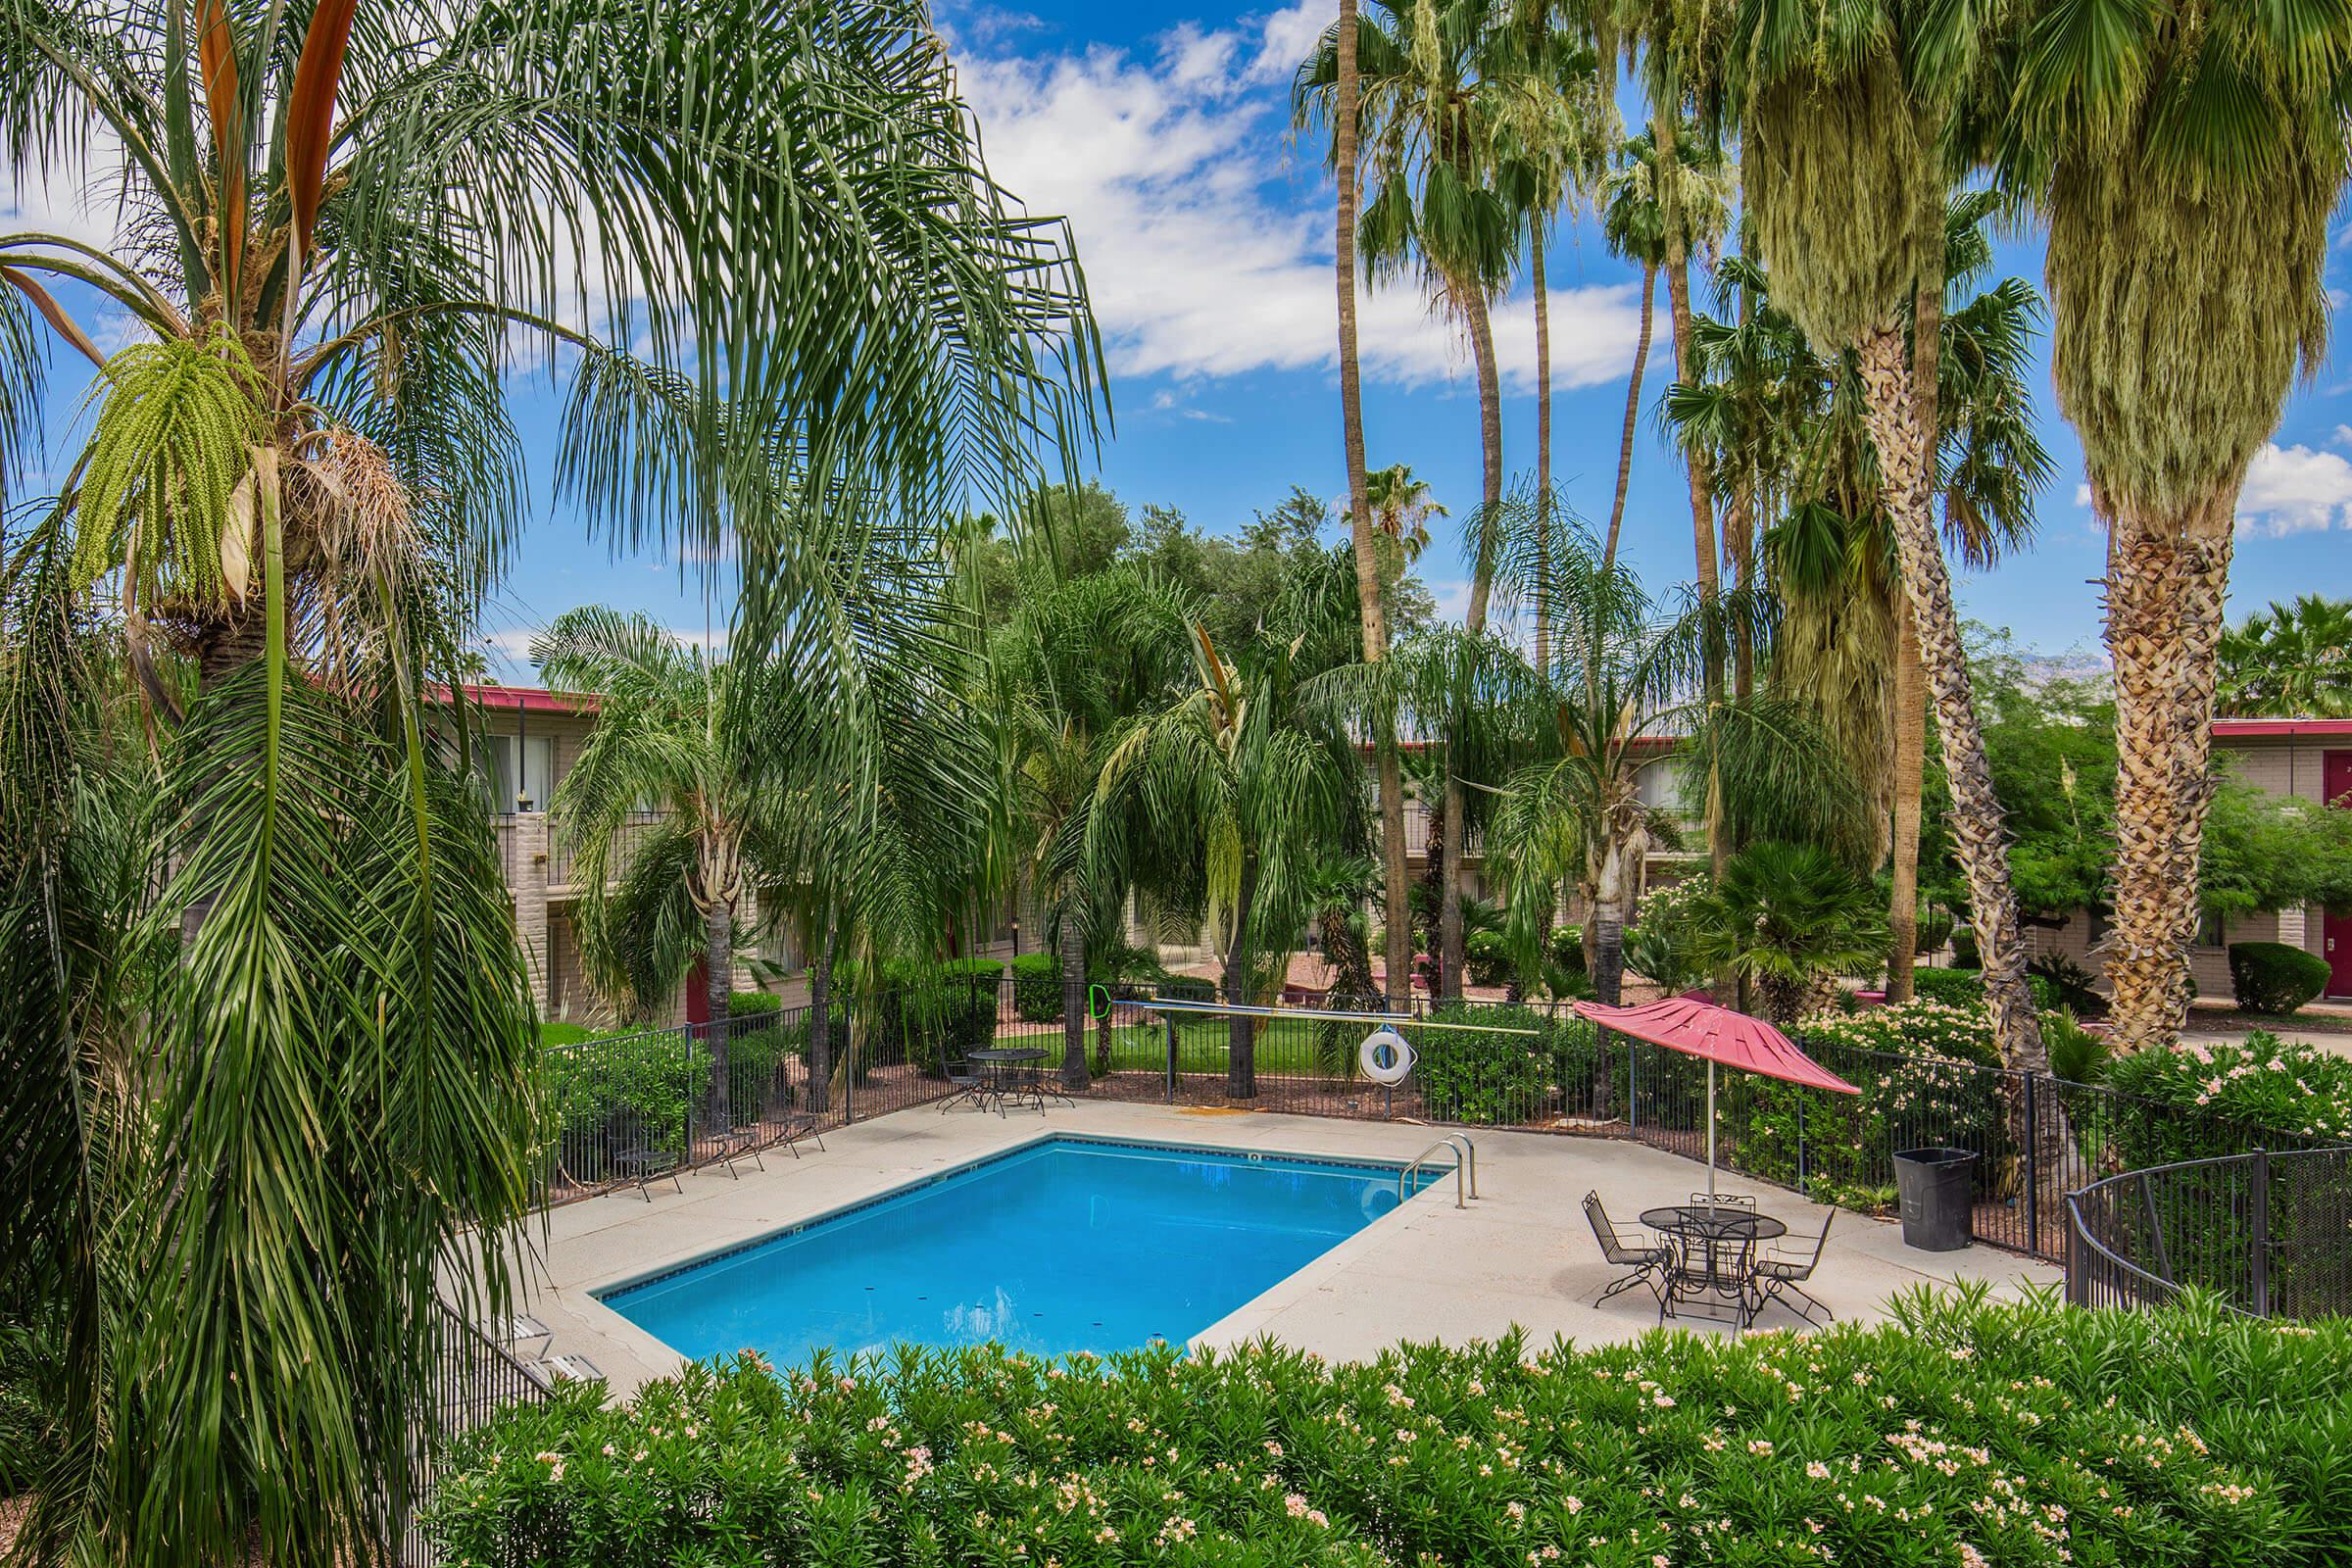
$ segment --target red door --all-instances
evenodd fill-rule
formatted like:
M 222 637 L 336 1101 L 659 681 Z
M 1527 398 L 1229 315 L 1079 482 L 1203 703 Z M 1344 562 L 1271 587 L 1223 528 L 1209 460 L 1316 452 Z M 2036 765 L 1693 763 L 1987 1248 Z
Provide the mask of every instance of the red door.
M 2324 914 L 2325 951 L 2331 968 L 2328 994 L 2333 997 L 2352 997 L 2352 911 Z M 2352 808 L 2352 751 L 2329 751 L 2324 754 L 2325 793 L 2329 804 L 2340 808 Z

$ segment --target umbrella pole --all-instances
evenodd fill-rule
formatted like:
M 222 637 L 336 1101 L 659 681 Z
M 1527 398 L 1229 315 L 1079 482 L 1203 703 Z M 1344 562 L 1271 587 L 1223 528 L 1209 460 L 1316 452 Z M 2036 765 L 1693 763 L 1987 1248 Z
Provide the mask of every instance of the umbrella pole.
M 1715 1199 L 1716 1190 L 1716 1062 L 1710 1057 L 1708 1064 L 1707 1134 L 1707 1159 L 1708 1193 L 1710 1202 Z

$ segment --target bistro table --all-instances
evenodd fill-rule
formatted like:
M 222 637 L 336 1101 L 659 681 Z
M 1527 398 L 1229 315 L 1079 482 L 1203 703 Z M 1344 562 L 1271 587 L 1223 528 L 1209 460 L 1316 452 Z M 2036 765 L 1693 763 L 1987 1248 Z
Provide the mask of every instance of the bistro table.
M 1746 1206 L 1699 1203 L 1653 1208 L 1641 1213 L 1641 1222 L 1668 1237 L 1673 1254 L 1661 1299 L 1661 1319 L 1685 1305 L 1711 1314 L 1728 1306 L 1741 1328 L 1753 1320 L 1754 1306 L 1749 1298 L 1755 1245 L 1787 1235 L 1785 1223 Z
M 1046 1091 L 1038 1065 L 1048 1060 L 1050 1053 L 1042 1048 L 1005 1048 L 976 1049 L 967 1053 L 967 1059 L 982 1069 L 983 1080 L 978 1092 L 983 1102 L 994 1101 L 1002 1116 L 1007 1101 L 1016 1106 L 1031 1101 L 1041 1112 L 1045 1109 Z

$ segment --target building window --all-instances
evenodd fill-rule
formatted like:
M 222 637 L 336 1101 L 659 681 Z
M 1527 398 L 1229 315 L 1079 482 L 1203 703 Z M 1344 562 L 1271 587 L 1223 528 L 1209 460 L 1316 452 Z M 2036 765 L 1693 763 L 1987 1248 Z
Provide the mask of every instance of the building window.
M 2197 941 L 2202 947 L 2221 948 L 2228 946 L 2227 923 L 2226 918 L 2221 912 L 2208 910 L 2200 913 Z
M 547 811 L 554 785 L 554 740 L 547 736 L 487 735 L 479 738 L 477 753 L 492 812 Z

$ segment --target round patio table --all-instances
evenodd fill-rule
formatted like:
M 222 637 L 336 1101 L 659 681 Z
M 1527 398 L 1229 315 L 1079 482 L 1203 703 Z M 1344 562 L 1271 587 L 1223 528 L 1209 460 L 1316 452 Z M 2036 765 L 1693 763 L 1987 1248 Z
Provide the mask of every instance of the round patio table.
M 1032 1099 L 1041 1112 L 1045 1109 L 1045 1097 L 1037 1067 L 1049 1058 L 1050 1053 L 1042 1048 L 1006 1048 L 974 1049 L 966 1054 L 967 1059 L 983 1068 L 986 1074 L 983 1094 L 996 1102 L 1001 1115 L 1007 1100 L 1017 1105 Z
M 1786 1223 L 1751 1208 L 1720 1204 L 1668 1205 L 1641 1212 L 1641 1222 L 1668 1237 L 1674 1254 L 1661 1301 L 1661 1320 L 1680 1305 L 1712 1310 L 1729 1306 L 1740 1327 L 1753 1320 L 1754 1306 L 1748 1296 L 1755 1244 L 1787 1235 Z

